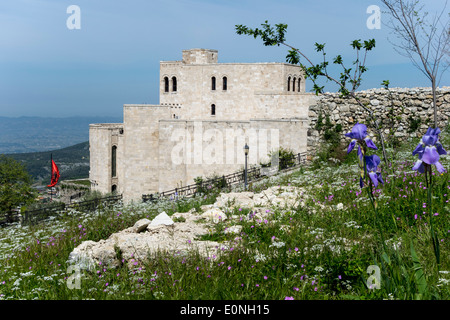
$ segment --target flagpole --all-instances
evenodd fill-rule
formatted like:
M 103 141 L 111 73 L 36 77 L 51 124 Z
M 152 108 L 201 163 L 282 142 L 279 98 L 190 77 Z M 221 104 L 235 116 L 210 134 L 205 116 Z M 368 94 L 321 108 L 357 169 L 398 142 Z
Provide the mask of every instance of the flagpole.
M 52 157 L 52 152 L 51 155 L 51 171 L 52 173 L 50 174 L 53 174 L 52 165 L 53 162 Z M 52 191 L 53 187 L 50 187 L 51 197 L 51 203 L 52 201 Z

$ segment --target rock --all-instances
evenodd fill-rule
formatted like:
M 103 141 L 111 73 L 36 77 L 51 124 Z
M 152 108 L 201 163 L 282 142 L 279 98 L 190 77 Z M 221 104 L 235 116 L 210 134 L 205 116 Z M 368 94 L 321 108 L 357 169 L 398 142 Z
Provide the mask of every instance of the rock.
M 80 269 L 92 271 L 95 267 L 95 263 L 94 259 L 92 259 L 88 253 L 92 251 L 92 249 L 97 243 L 93 241 L 88 240 L 83 242 L 77 247 L 69 254 L 68 263 L 70 264 L 74 264 L 80 267 Z
M 227 234 L 231 233 L 238 234 L 241 232 L 242 226 L 243 225 L 236 225 L 229 227 L 224 230 L 224 233 Z
M 94 271 L 95 267 L 100 265 L 114 268 L 122 265 L 122 261 L 132 268 L 148 259 L 151 259 L 158 251 L 179 252 L 183 252 L 187 253 L 192 250 L 197 251 L 202 255 L 206 257 L 217 253 L 220 248 L 225 246 L 213 241 L 201 241 L 196 239 L 200 236 L 208 233 L 210 229 L 204 224 L 196 223 L 189 219 L 184 223 L 175 223 L 168 221 L 168 217 L 165 213 L 157 219 L 154 219 L 155 223 L 148 224 L 145 232 L 136 233 L 123 230 L 113 234 L 107 239 L 96 242 L 92 241 L 84 241 L 69 254 L 69 263 L 78 265 L 82 268 L 90 271 Z M 145 223 L 135 223 L 140 226 L 145 225 L 146 221 L 141 221 Z
M 227 218 L 226 214 L 221 210 L 217 208 L 211 208 L 202 214 L 201 217 L 212 221 L 215 223 L 217 223 L 226 220 Z
M 216 201 L 216 206 L 219 207 L 227 207 L 231 205 L 233 207 L 245 207 L 249 208 L 253 206 L 253 201 L 254 193 L 252 192 L 242 192 L 240 193 L 221 193 L 217 200 Z
M 140 220 L 139 220 L 134 224 L 133 229 L 135 233 L 139 233 L 145 230 L 146 230 L 147 226 L 151 223 L 151 220 L 145 218 Z
M 164 225 L 170 225 L 174 224 L 173 220 L 164 212 L 162 212 L 154 218 L 151 222 L 150 224 L 151 226 Z
M 210 204 L 211 205 L 204 205 L 200 206 L 200 209 L 203 211 L 207 211 L 209 209 L 213 208 L 214 205 Z

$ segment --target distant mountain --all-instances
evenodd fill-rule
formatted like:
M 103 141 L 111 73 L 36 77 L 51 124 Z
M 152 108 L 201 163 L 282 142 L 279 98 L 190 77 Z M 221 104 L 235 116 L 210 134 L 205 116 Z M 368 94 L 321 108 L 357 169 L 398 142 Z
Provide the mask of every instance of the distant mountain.
M 89 124 L 96 123 L 122 123 L 122 117 L 73 117 L 61 118 L 39 117 L 20 117 L 16 118 L 6 117 L 0 117 L 0 154 L 25 153 L 46 151 L 59 149 L 71 146 L 89 140 Z
M 22 162 L 35 180 L 50 183 L 51 169 L 51 156 L 60 170 L 60 180 L 75 179 L 88 178 L 89 174 L 89 142 L 87 141 L 63 149 L 40 152 L 7 154 L 7 156 L 11 157 L 18 161 Z

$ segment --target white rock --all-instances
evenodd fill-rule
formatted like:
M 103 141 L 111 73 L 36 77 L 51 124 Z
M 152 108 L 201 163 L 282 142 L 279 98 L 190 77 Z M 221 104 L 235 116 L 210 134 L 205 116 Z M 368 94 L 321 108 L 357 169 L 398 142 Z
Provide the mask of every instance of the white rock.
M 81 269 L 88 270 L 92 270 L 95 266 L 95 261 L 90 257 L 89 252 L 92 252 L 92 249 L 97 243 L 93 241 L 89 240 L 83 242 L 78 246 L 69 254 L 68 263 L 73 264 L 77 266 Z
M 236 225 L 229 227 L 224 230 L 224 233 L 227 234 L 232 233 L 236 234 L 240 233 L 240 232 L 242 228 L 242 226 L 240 225 Z
M 226 214 L 221 210 L 217 208 L 212 208 L 208 210 L 201 215 L 202 217 L 212 221 L 215 223 L 226 220 L 227 218 Z
M 151 222 L 150 224 L 151 226 L 162 225 L 170 225 L 174 224 L 173 220 L 164 212 L 162 212 L 154 218 Z
M 151 222 L 151 220 L 145 218 L 140 220 L 139 220 L 134 224 L 133 228 L 135 233 L 139 233 L 145 230 L 147 227 Z

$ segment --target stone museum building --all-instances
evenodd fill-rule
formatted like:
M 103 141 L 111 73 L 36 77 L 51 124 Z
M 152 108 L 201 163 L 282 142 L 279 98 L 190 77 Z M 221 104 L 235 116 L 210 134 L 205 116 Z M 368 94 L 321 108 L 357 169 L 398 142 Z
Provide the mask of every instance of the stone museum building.
M 123 124 L 91 124 L 89 130 L 90 158 L 90 178 L 92 189 L 105 193 L 115 191 L 122 194 L 125 201 L 139 201 L 143 195 L 172 189 L 194 183 L 194 178 L 209 176 L 213 174 L 224 175 L 243 169 L 245 158 L 243 148 L 245 144 L 249 145 L 249 165 L 257 164 L 268 159 L 268 153 L 281 147 L 292 149 L 296 153 L 307 151 L 308 110 L 313 93 L 305 93 L 305 82 L 303 72 L 299 66 L 285 63 L 218 63 L 218 51 L 206 49 L 192 49 L 182 51 L 182 61 L 160 61 L 160 105 L 124 104 L 123 109 Z

